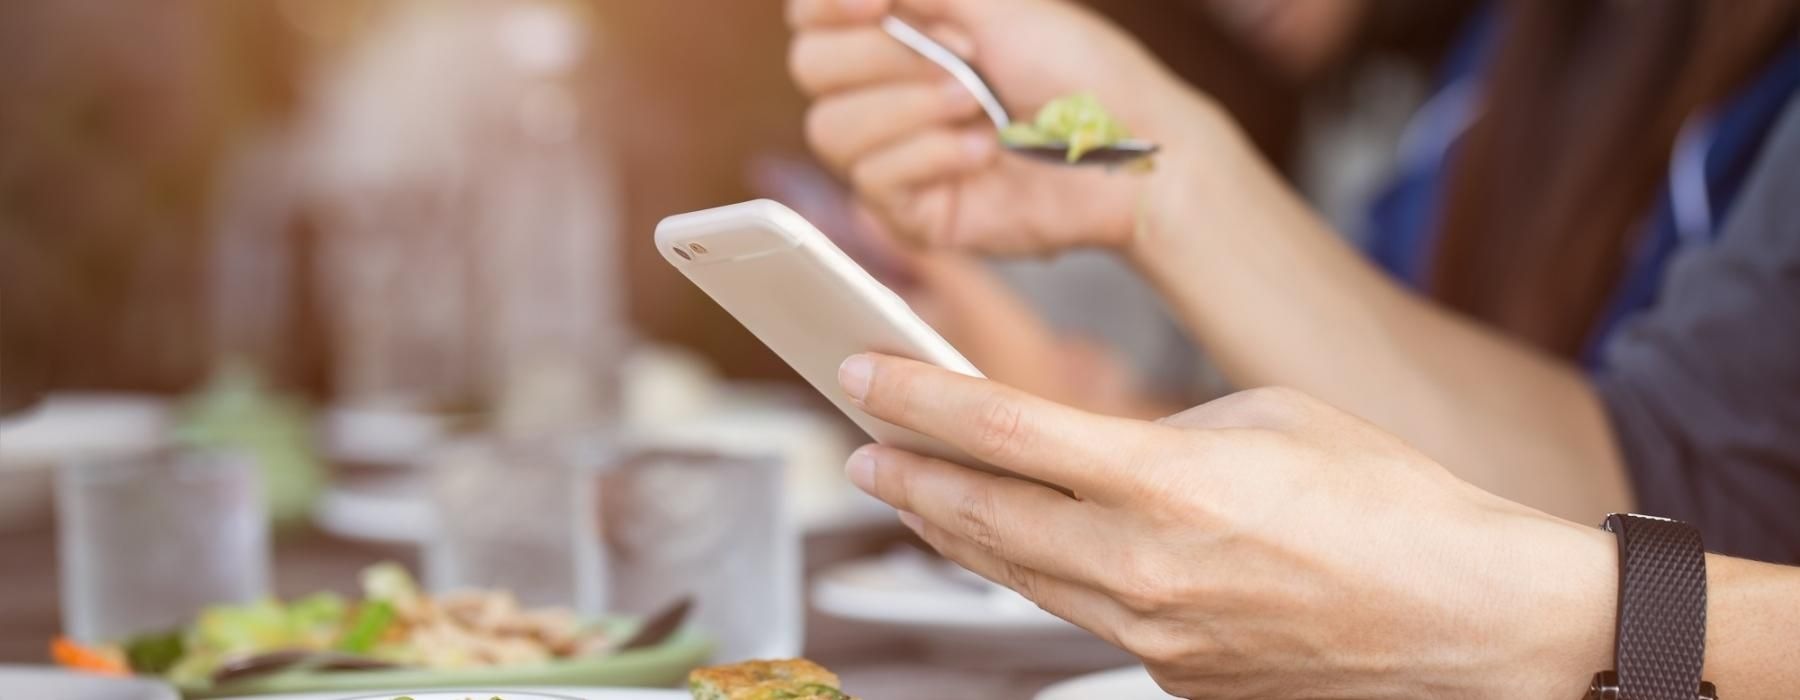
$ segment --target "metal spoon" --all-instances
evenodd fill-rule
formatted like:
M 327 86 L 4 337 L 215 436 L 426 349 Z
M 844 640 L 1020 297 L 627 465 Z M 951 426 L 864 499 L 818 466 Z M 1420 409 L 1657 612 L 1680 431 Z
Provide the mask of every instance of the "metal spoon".
M 883 18 L 881 25 L 885 32 L 906 46 L 945 70 L 974 96 L 997 130 L 1005 130 L 1012 121 L 997 96 L 975 69 L 946 47 L 896 16 L 889 15 Z M 1019 154 L 1061 164 L 1078 165 L 1116 165 L 1146 157 L 1159 150 L 1156 144 L 1136 139 L 1126 139 L 1111 145 L 1087 151 L 1074 164 L 1067 161 L 1068 144 L 1017 145 L 1003 144 L 1010 150 Z

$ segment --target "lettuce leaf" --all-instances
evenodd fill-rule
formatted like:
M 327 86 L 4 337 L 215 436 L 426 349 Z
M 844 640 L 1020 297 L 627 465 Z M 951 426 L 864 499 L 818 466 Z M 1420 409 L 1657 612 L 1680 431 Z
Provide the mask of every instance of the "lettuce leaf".
M 1075 163 L 1090 151 L 1112 145 L 1129 137 L 1128 132 L 1101 105 L 1093 93 L 1083 92 L 1055 99 L 1043 106 L 1030 124 L 1014 123 L 1001 131 L 1000 139 L 1009 145 L 1022 146 L 1038 146 L 1054 144 L 1067 144 L 1066 162 Z

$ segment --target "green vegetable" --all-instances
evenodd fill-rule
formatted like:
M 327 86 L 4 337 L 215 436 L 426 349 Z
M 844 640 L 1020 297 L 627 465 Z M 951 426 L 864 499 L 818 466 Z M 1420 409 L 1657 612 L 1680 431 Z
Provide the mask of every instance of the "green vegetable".
M 290 635 L 286 611 L 282 604 L 272 598 L 266 598 L 249 604 L 212 606 L 201 612 L 193 628 L 189 641 L 192 646 L 229 653 L 240 652 L 255 652 L 278 647 L 287 643 Z
M 236 450 L 255 460 L 262 473 L 271 516 L 275 524 L 289 526 L 304 522 L 315 496 L 323 489 L 324 474 L 313 448 L 310 418 L 301 403 L 272 392 L 248 363 L 234 361 L 223 363 L 200 391 L 185 402 L 175 434 L 186 444 Z
M 129 667 L 135 672 L 146 674 L 162 674 L 174 666 L 183 657 L 185 645 L 182 631 L 177 630 L 167 632 L 142 635 L 127 640 L 122 645 Z
M 366 568 L 361 572 L 360 581 L 364 596 L 367 600 L 385 601 L 399 608 L 408 608 L 416 602 L 420 595 L 419 588 L 405 568 L 392 562 L 382 562 Z
M 1111 145 L 1130 137 L 1127 131 L 1111 117 L 1092 94 L 1083 92 L 1053 100 L 1041 108 L 1031 124 L 1013 123 L 1001 131 L 1000 138 L 1009 145 L 1026 146 L 1039 146 L 1066 142 L 1068 149 L 1066 158 L 1069 163 L 1077 162 L 1088 152 Z
M 216 605 L 204 609 L 180 638 L 181 647 L 163 671 L 169 679 L 178 683 L 202 681 L 211 676 L 221 661 L 239 656 L 286 648 L 319 649 L 331 648 L 345 622 L 349 607 L 342 598 L 332 593 L 319 593 L 285 604 L 271 598 L 241 605 Z
M 350 653 L 366 653 L 372 649 L 394 619 L 395 614 L 394 607 L 385 600 L 368 601 L 360 607 L 356 616 L 338 643 L 338 650 Z
M 290 644 L 307 648 L 322 648 L 330 646 L 346 619 L 349 607 L 342 597 L 332 593 L 322 592 L 288 603 L 287 610 L 289 640 Z

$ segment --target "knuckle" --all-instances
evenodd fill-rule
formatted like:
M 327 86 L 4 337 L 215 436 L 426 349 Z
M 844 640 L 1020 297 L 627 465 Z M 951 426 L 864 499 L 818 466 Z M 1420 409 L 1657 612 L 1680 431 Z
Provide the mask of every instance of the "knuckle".
M 1171 488 L 1171 479 L 1190 479 L 1192 469 L 1186 467 L 1194 460 L 1197 452 L 1189 435 L 1178 431 L 1169 431 L 1164 439 L 1144 442 L 1134 445 L 1122 446 L 1116 457 L 1119 480 L 1117 486 L 1139 503 L 1150 505 L 1166 504 L 1183 492 Z M 1171 465 L 1184 465 L 1180 471 L 1170 470 Z
M 1132 624 L 1123 636 L 1123 647 L 1150 667 L 1167 667 L 1180 665 L 1190 658 L 1194 651 L 1186 636 L 1176 631 L 1159 619 L 1141 618 Z
M 1171 597 L 1166 588 L 1158 578 L 1140 569 L 1121 576 L 1113 585 L 1112 595 L 1123 606 L 1134 613 L 1153 616 L 1171 608 Z
M 1021 407 L 1011 397 L 1001 393 L 994 393 L 983 399 L 975 417 L 976 438 L 975 445 L 981 457 L 990 461 L 1004 461 L 1021 454 L 1029 432 Z
M 1128 548 L 1116 565 L 1117 571 L 1106 592 L 1125 608 L 1141 616 L 1156 618 L 1166 617 L 1172 611 L 1192 608 L 1195 601 L 1208 600 L 1202 582 L 1186 574 L 1189 567 L 1171 564 L 1155 552 L 1146 553 L 1139 548 Z
M 1002 560 L 1003 577 L 1007 580 L 1001 582 L 1027 599 L 1038 602 L 1043 593 L 1039 584 L 1038 573 L 1017 563 L 1007 560 Z
M 976 489 L 966 493 L 959 499 L 955 512 L 956 519 L 965 537 L 978 546 L 998 554 L 1001 543 L 994 522 L 996 508 L 991 492 L 984 489 Z

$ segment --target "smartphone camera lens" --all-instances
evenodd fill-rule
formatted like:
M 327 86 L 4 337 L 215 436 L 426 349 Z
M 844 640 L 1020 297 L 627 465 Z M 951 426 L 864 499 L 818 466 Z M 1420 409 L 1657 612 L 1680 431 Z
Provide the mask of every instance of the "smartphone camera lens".
M 690 243 L 687 248 L 696 254 L 706 254 L 708 251 L 701 243 Z
M 685 250 L 679 247 L 672 247 L 673 252 L 685 260 L 691 260 L 692 256 Z

